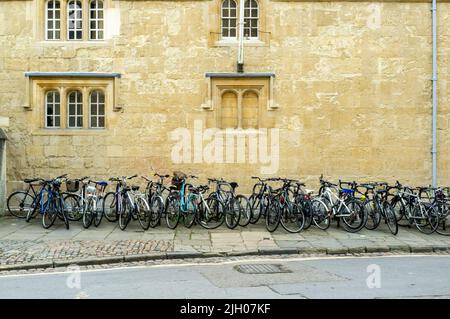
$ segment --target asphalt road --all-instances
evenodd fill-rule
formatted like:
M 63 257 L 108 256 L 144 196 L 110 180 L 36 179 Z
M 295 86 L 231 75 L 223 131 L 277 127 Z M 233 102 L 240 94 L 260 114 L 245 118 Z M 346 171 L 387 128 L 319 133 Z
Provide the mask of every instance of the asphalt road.
M 275 259 L 271 258 L 254 260 L 250 259 L 210 264 L 182 264 L 86 270 L 71 268 L 67 272 L 15 274 L 0 276 L 0 298 L 250 298 L 254 299 L 275 298 L 444 298 L 450 298 L 450 255 L 439 256 L 405 256 L 363 257 Z M 237 271 L 236 265 L 263 264 L 278 265 L 282 273 L 266 274 L 248 274 Z M 264 266 L 263 271 L 269 270 Z

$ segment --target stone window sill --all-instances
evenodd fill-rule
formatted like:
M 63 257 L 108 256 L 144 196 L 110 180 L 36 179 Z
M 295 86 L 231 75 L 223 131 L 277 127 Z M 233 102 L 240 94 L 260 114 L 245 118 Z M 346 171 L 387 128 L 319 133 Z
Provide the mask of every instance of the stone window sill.
M 107 129 L 63 129 L 53 128 L 49 128 L 47 129 L 40 129 L 33 132 L 32 133 L 33 136 L 92 136 L 105 135 L 109 134 Z

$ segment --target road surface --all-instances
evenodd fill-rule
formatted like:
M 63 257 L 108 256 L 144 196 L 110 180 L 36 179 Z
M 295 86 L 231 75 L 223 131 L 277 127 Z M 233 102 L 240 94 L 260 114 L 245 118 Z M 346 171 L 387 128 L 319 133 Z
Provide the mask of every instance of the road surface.
M 424 256 L 409 256 L 361 257 L 262 259 L 250 259 L 212 263 L 204 263 L 127 267 L 128 266 L 105 269 L 81 270 L 76 267 L 71 267 L 65 271 L 46 273 L 9 274 L 0 277 L 0 298 L 195 298 L 250 298 L 254 299 L 277 298 L 450 298 L 450 255 Z M 274 269 L 282 272 L 269 274 L 265 273 L 249 274 L 244 271 L 270 271 Z M 264 264 L 267 266 L 245 266 L 251 264 Z M 240 264 L 243 269 L 236 269 Z

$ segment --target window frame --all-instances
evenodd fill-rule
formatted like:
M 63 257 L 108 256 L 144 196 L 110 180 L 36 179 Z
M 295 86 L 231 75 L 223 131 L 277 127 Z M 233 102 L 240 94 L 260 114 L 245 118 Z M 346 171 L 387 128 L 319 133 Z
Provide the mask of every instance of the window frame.
M 260 6 L 258 1 L 256 0 L 239 0 L 241 1 L 245 1 L 244 4 L 244 36 L 245 34 L 245 30 L 248 29 L 251 35 L 253 26 L 246 27 L 246 20 L 253 21 L 251 20 L 256 20 L 256 36 L 254 37 L 250 35 L 249 37 L 245 37 L 244 40 L 257 40 L 259 39 L 259 35 L 260 11 Z M 251 4 L 253 2 L 256 4 L 257 16 L 255 17 L 252 16 L 252 12 L 255 8 L 252 7 Z M 247 17 L 246 18 L 245 12 L 248 8 L 250 15 L 251 16 Z M 248 1 L 249 5 L 250 3 L 250 7 L 246 7 Z
M 44 24 L 45 40 L 48 41 L 57 41 L 61 40 L 62 23 L 61 14 L 62 14 L 61 1 L 59 0 L 47 0 L 44 7 L 45 13 Z M 51 21 L 53 22 L 53 27 L 52 29 L 48 29 L 48 24 L 50 21 L 48 16 L 49 12 L 50 9 L 53 13 L 53 17 Z M 48 37 L 48 31 L 52 32 L 53 36 L 55 36 L 55 33 L 59 31 L 59 37 L 50 39 Z M 59 22 L 59 29 L 55 29 L 55 24 L 58 20 Z M 55 16 L 56 11 L 57 11 L 59 11 L 59 17 L 57 20 Z M 59 3 L 59 7 L 58 10 L 56 10 L 56 6 L 55 8 L 56 3 Z M 48 7 L 50 3 L 54 4 L 52 8 Z
M 103 0 L 90 0 L 88 3 L 88 34 L 89 40 L 94 41 L 102 41 L 104 40 L 105 32 L 105 5 Z M 95 27 L 94 29 L 90 26 L 93 21 L 95 23 Z M 103 27 L 101 28 L 98 27 L 99 22 L 102 22 Z M 92 32 L 95 32 L 96 37 L 92 39 Z M 96 3 L 96 7 L 94 8 L 91 7 L 92 3 Z M 98 17 L 100 10 L 102 13 L 102 18 Z M 102 37 L 100 39 L 98 35 L 100 31 L 102 33 Z M 92 16 L 92 12 L 95 12 L 95 17 L 93 20 Z M 102 6 L 99 10 L 98 4 L 101 3 Z
M 70 41 L 83 41 L 84 37 L 84 24 L 83 15 L 84 17 L 83 10 L 83 1 L 81 0 L 68 0 L 66 6 L 67 17 L 66 18 L 67 40 Z M 70 9 L 70 4 L 72 3 L 76 4 L 74 5 L 80 4 L 79 8 Z M 71 10 L 73 10 L 75 15 L 75 16 L 72 20 L 70 17 Z M 70 21 L 71 21 L 73 20 L 74 25 L 74 29 L 70 29 Z M 81 27 L 79 30 L 77 27 L 77 22 L 81 20 Z M 74 31 L 74 37 L 72 40 L 70 37 L 70 33 Z M 81 32 L 81 37 L 77 39 L 77 32 Z M 81 16 L 78 19 L 77 12 L 79 12 Z
M 60 129 L 61 127 L 61 94 L 60 90 L 56 89 L 50 89 L 45 91 L 44 108 L 45 115 L 44 116 L 44 125 L 46 129 Z M 49 117 L 48 110 L 48 103 L 49 105 L 48 99 L 48 95 L 53 92 L 53 98 L 55 97 L 55 93 L 57 93 L 59 98 L 59 102 L 57 103 L 59 106 L 59 113 L 60 114 L 56 115 L 55 108 L 56 103 L 53 100 L 53 113 L 51 116 L 53 120 L 54 123 L 56 123 L 56 119 L 58 116 L 59 120 L 59 124 L 57 127 L 56 125 L 50 126 L 48 124 L 48 115 Z
M 238 35 L 238 7 L 239 9 L 238 4 L 235 0 L 223 0 L 221 3 L 220 14 L 221 12 L 221 38 L 224 40 L 233 40 L 237 39 Z M 230 24 L 231 20 L 235 20 L 235 27 L 234 25 L 235 36 L 222 36 L 225 28 L 228 32 L 229 35 L 232 29 L 229 24 L 226 28 L 224 25 L 224 21 L 227 20 Z M 234 3 L 235 7 L 234 6 L 235 12 L 235 17 L 231 16 L 230 12 L 231 8 L 232 10 L 231 3 Z M 227 9 L 229 13 L 229 16 L 224 17 L 223 12 L 224 9 Z M 228 7 L 224 7 L 225 2 L 228 2 L 229 6 Z
M 67 122 L 66 124 L 68 129 L 83 129 L 84 125 L 84 114 L 83 109 L 84 111 L 84 96 L 82 91 L 78 89 L 70 89 L 67 91 L 66 98 L 66 103 L 67 107 L 66 116 Z M 75 107 L 75 114 L 71 116 L 70 108 L 71 106 L 70 97 L 72 93 L 79 94 L 81 99 L 79 102 L 76 94 L 76 96 L 74 105 Z M 71 117 L 75 119 L 75 126 L 71 126 L 70 121 Z M 80 118 L 81 116 L 81 126 L 77 126 L 77 119 Z M 78 114 L 78 106 L 81 105 L 81 114 Z
M 98 130 L 102 130 L 106 128 L 106 96 L 105 92 L 101 89 L 97 88 L 94 88 L 89 91 L 88 102 L 88 110 L 89 124 L 88 128 L 91 129 Z M 92 109 L 92 96 L 95 92 L 97 94 L 101 93 L 103 96 L 103 115 L 99 115 L 99 108 L 100 104 L 99 100 L 99 96 L 97 96 L 97 100 L 96 104 L 97 108 L 97 113 L 93 116 L 96 117 L 97 124 L 96 128 L 92 126 L 92 116 L 93 118 Z M 98 126 L 99 120 L 102 116 L 103 120 L 103 125 L 102 127 Z

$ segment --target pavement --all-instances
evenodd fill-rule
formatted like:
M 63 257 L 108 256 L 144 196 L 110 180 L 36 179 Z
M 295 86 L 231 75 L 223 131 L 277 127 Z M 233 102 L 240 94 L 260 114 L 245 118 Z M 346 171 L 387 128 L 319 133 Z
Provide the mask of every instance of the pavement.
M 283 256 L 268 256 L 240 257 L 236 260 L 228 258 L 213 261 L 200 259 L 179 264 L 146 264 L 124 267 L 114 266 L 103 269 L 98 266 L 94 269 L 87 269 L 83 267 L 61 268 L 52 272 L 30 272 L 23 274 L 10 274 L 0 275 L 0 298 L 22 299 L 27 298 L 62 298 L 67 299 L 106 298 L 110 299 L 123 298 L 157 298 L 197 299 L 195 305 L 213 305 L 204 299 L 226 299 L 231 298 L 258 299 L 260 304 L 266 304 L 268 298 L 299 299 L 336 298 L 350 299 L 369 298 L 450 298 L 450 255 L 432 256 L 413 255 L 382 257 L 349 257 L 305 258 L 285 255 Z M 166 308 L 165 313 L 170 317 L 179 317 L 182 307 L 187 302 L 181 302 L 180 306 Z M 209 316 L 227 311 L 230 316 L 233 309 L 221 307 L 220 302 Z M 269 309 L 275 310 L 269 302 Z
M 385 224 L 375 231 L 363 230 L 357 233 L 348 233 L 333 224 L 326 232 L 314 227 L 297 234 L 288 233 L 280 227 L 275 233 L 268 233 L 263 224 L 251 225 L 230 230 L 224 226 L 214 230 L 207 230 L 198 226 L 188 229 L 180 225 L 174 231 L 163 226 L 143 231 L 138 222 L 132 221 L 125 231 L 120 230 L 116 224 L 105 221 L 97 228 L 84 229 L 80 223 L 71 223 L 68 231 L 60 221 L 49 229 L 43 229 L 39 220 L 33 220 L 29 223 L 19 219 L 5 216 L 0 219 L 0 272 L 12 270 L 53 268 L 67 266 L 71 264 L 84 265 L 107 264 L 139 261 L 190 258 L 203 258 L 266 255 L 278 255 L 289 254 L 307 256 L 380 254 L 387 253 L 431 253 L 450 254 L 450 237 L 437 234 L 428 235 L 422 234 L 416 229 L 401 227 L 397 236 L 391 235 Z

